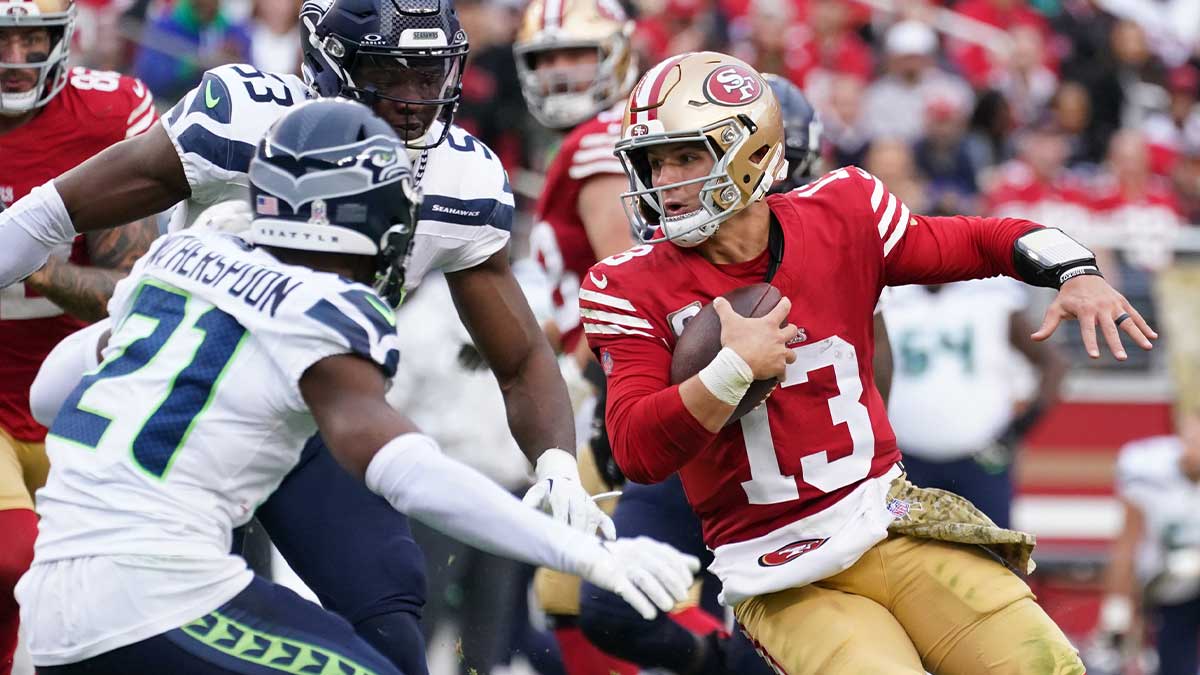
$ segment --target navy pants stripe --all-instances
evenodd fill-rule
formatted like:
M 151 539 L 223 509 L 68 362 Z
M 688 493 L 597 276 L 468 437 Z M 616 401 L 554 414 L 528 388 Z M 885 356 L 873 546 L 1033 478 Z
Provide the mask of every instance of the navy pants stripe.
M 38 675 L 128 675 L 134 673 L 169 673 L 173 675 L 279 675 L 283 673 L 307 673 L 336 672 L 346 675 L 403 675 L 388 660 L 356 634 L 354 628 L 343 619 L 301 598 L 286 588 L 256 577 L 249 587 L 217 610 L 185 625 L 154 637 L 74 664 L 37 668 Z

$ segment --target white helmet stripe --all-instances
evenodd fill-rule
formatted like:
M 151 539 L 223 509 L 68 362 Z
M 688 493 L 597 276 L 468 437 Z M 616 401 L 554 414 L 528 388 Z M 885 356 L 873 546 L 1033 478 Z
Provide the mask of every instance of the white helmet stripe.
M 562 21 L 563 0 L 545 0 L 543 10 L 543 29 L 553 29 L 561 27 Z

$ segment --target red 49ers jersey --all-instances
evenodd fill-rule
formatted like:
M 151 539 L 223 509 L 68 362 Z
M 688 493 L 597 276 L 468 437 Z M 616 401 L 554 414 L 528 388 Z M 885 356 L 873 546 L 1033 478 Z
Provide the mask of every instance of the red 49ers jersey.
M 1013 276 L 1012 252 L 1015 239 L 1037 225 L 1024 220 L 959 217 L 937 218 L 914 215 L 872 175 L 852 167 L 840 169 L 798 190 L 766 198 L 784 236 L 783 260 L 771 282 L 793 301 L 789 319 L 801 329 L 793 350 L 797 357 L 780 388 L 761 406 L 714 435 L 706 431 L 684 407 L 676 386 L 669 385 L 671 352 L 687 320 L 718 295 L 764 279 L 769 254 L 744 263 L 716 266 L 695 251 L 668 244 L 635 247 L 591 267 L 579 295 L 587 338 L 608 374 L 607 426 L 615 457 L 631 481 L 656 482 L 679 470 L 690 503 L 701 519 L 709 548 L 756 538 L 833 505 L 866 479 L 883 475 L 901 458 L 873 377 L 873 312 L 884 285 L 945 282 L 1005 274 Z
M 563 352 L 571 352 L 582 335 L 577 297 L 581 278 L 597 260 L 578 210 L 579 195 L 584 184 L 592 177 L 609 174 L 624 175 L 621 165 L 612 152 L 619 137 L 621 121 L 620 108 L 613 108 L 578 126 L 567 135 L 547 171 L 547 178 L 536 209 L 536 222 L 530 234 L 530 249 L 547 274 L 553 290 L 554 321 L 562 337 Z
M 116 73 L 73 68 L 66 86 L 30 122 L 0 136 L 0 201 L 7 206 L 41 184 L 65 172 L 114 143 L 149 129 L 157 118 L 151 94 L 139 80 Z M 32 419 L 28 404 L 29 388 L 43 359 L 62 338 L 85 325 L 20 283 L 0 290 L 0 427 L 19 440 L 41 441 L 46 430 Z M 88 264 L 84 236 L 79 236 L 73 245 L 55 253 L 77 264 Z

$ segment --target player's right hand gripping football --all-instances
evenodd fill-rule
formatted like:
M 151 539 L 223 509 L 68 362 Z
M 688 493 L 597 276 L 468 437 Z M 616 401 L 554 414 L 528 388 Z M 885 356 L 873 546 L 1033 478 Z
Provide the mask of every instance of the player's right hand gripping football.
M 735 351 L 751 369 L 755 380 L 775 378 L 783 380 L 786 366 L 795 361 L 796 355 L 786 344 L 798 335 L 798 328 L 793 324 L 782 325 L 786 320 L 791 307 L 790 299 L 783 297 L 769 313 L 759 318 L 746 318 L 737 313 L 725 298 L 717 296 L 712 303 L 721 323 L 721 345 Z
M 598 555 L 582 564 L 581 576 L 591 583 L 617 594 L 629 604 L 646 620 L 653 620 L 659 610 L 669 613 L 678 603 L 687 599 L 688 592 L 700 567 L 699 558 L 681 553 L 672 547 L 644 536 L 633 538 L 624 538 L 604 542 Z

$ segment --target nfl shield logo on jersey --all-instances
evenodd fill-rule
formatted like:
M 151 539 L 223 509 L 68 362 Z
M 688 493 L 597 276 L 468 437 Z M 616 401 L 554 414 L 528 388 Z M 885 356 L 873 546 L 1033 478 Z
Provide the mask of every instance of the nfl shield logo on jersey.
M 312 202 L 311 211 L 311 215 L 308 222 L 317 225 L 328 225 L 330 222 L 327 215 L 327 206 L 325 201 L 321 199 L 316 199 Z

